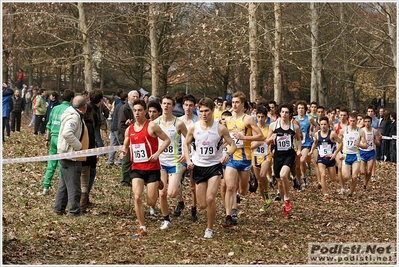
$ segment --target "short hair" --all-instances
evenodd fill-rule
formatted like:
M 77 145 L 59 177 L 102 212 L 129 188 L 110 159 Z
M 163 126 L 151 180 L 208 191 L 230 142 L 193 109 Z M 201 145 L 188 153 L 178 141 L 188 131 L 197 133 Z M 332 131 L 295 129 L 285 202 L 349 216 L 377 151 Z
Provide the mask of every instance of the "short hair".
M 101 102 L 103 97 L 103 91 L 99 89 L 94 89 L 89 92 L 89 96 L 90 102 L 95 103 L 93 104 L 97 104 Z
M 296 108 L 297 110 L 299 105 L 303 105 L 306 112 L 308 110 L 307 106 L 307 102 L 303 100 L 300 100 L 296 102 Z
M 266 116 L 267 116 L 268 111 L 267 110 L 265 107 L 260 107 L 256 110 L 256 114 L 262 114 Z
M 159 113 L 162 113 L 162 109 L 160 104 L 158 103 L 160 102 L 153 101 L 149 101 L 147 108 L 148 110 L 151 106 L 152 107 L 156 108 Z
M 176 102 L 181 104 L 183 103 L 183 99 L 186 94 L 184 91 L 177 91 L 175 94 L 175 98 Z
M 327 116 L 322 116 L 324 117 L 321 117 L 319 121 L 320 121 L 320 122 L 324 120 L 325 122 L 326 120 L 327 124 L 329 124 L 329 120 Z
M 271 100 L 267 103 L 270 104 L 274 104 L 276 107 L 277 105 L 276 101 L 272 100 Z
M 318 106 L 317 109 L 320 109 L 325 110 L 324 106 Z
M 240 91 L 236 91 L 238 92 L 233 93 L 232 98 L 239 98 L 241 102 L 245 104 L 246 102 L 246 97 L 244 93 Z
M 349 115 L 349 118 L 353 118 L 357 119 L 357 115 L 359 115 L 355 112 L 351 112 Z
M 62 97 L 63 101 L 71 102 L 71 100 L 75 97 L 75 93 L 72 90 L 66 89 L 63 92 Z
M 54 96 L 56 100 L 57 99 L 58 101 L 59 96 L 58 92 L 55 92 L 55 91 L 50 94 L 50 95 Z
M 196 102 L 196 99 L 193 95 L 189 94 L 189 95 L 184 96 L 182 104 L 183 103 L 186 101 L 190 101 L 194 103 L 195 106 Z
M 72 106 L 77 109 L 78 109 L 82 108 L 86 103 L 87 105 L 87 100 L 84 96 L 80 95 L 81 96 L 74 97 L 73 100 Z
M 396 112 L 391 112 L 390 116 L 392 116 L 392 117 L 396 122 Z
M 125 101 L 127 99 L 128 95 L 128 93 L 123 91 L 118 95 L 120 97 L 121 101 Z
M 364 115 L 364 120 L 369 119 L 371 123 L 372 121 L 372 120 L 371 116 L 366 115 L 365 117 Z
M 232 116 L 232 113 L 230 111 L 226 110 L 222 112 L 221 116 Z
M 165 95 L 161 98 L 161 102 L 164 100 L 162 99 L 167 99 L 172 100 L 172 105 L 175 106 L 176 105 L 176 101 L 175 100 L 171 95 L 167 94 Z
M 116 91 L 116 95 L 119 97 L 121 97 L 121 94 L 124 92 L 123 89 L 119 89 Z M 127 97 L 127 92 L 126 95 Z
M 318 105 L 316 101 L 313 101 L 310 103 L 310 106 L 313 105 L 319 106 Z
M 212 110 L 213 110 L 215 106 L 214 102 L 211 98 L 207 97 L 205 97 L 201 99 L 198 103 L 198 107 L 204 106 L 210 108 Z
M 368 109 L 366 110 L 371 109 L 375 112 L 375 106 L 374 105 L 370 105 L 366 108 Z
M 231 107 L 232 106 L 232 102 L 231 101 L 227 101 L 225 105 L 226 107 L 229 106 Z
M 141 105 L 145 111 L 147 107 L 147 106 L 144 100 L 140 99 L 135 99 L 133 102 L 133 106 L 137 105 Z
M 136 95 L 140 96 L 139 92 L 136 90 L 131 90 L 130 92 L 129 90 L 128 97 L 133 96 L 133 94 L 138 94 Z
M 338 109 L 340 109 L 340 112 L 346 112 L 349 116 L 349 111 L 346 107 L 342 107 Z
M 278 110 L 280 114 L 282 109 L 283 108 L 287 108 L 289 110 L 289 114 L 292 114 L 293 112 L 293 108 L 292 104 L 290 104 L 286 102 L 281 104 L 278 106 Z

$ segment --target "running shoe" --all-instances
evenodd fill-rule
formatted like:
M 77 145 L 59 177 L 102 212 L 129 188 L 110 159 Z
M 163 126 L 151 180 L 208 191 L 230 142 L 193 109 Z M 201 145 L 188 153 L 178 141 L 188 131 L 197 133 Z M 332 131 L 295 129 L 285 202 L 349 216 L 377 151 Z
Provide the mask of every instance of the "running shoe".
M 174 216 L 178 217 L 179 216 L 180 216 L 182 211 L 185 207 L 185 206 L 184 202 L 179 202 L 174 211 Z
M 265 212 L 270 206 L 272 202 L 272 200 L 270 199 L 266 199 L 266 200 L 262 207 L 259 211 L 261 212 Z
M 210 238 L 208 239 L 213 238 L 213 230 L 208 228 L 206 228 L 204 238 Z
M 134 238 L 138 238 L 143 236 L 147 236 L 147 232 L 140 228 L 137 233 L 133 234 L 132 237 Z
M 375 176 L 371 176 L 371 180 L 372 182 L 376 182 L 377 181 Z
M 226 216 L 226 220 L 224 224 L 222 226 L 225 228 L 230 228 L 234 227 L 234 222 L 233 224 L 232 216 Z
M 290 212 L 292 208 L 292 206 L 290 202 L 290 200 L 285 200 L 285 210 L 288 212 Z
M 162 230 L 164 230 L 170 228 L 171 224 L 170 221 L 164 220 L 160 228 Z

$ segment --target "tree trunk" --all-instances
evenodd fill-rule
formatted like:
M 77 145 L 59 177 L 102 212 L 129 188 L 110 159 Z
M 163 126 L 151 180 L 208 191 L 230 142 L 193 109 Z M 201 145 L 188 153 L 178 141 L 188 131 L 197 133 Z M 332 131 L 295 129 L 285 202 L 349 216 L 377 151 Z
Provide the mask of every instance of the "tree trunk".
M 5 82 L 11 87 L 12 87 L 11 81 L 13 77 L 11 70 L 13 54 L 12 50 L 14 47 L 15 31 L 16 25 L 15 20 L 13 15 L 16 11 L 16 9 L 15 5 L 11 5 L 9 11 L 10 27 L 9 34 L 7 40 L 7 49 L 4 50 L 4 52 L 6 60 L 6 68 L 4 68 L 3 75 L 4 75 L 3 80 Z
M 342 48 L 343 56 L 343 60 L 344 64 L 343 65 L 344 73 L 343 78 L 344 76 L 344 87 L 346 91 L 349 104 L 349 107 L 351 110 L 356 108 L 355 95 L 354 89 L 353 78 L 354 72 L 349 70 L 347 54 L 346 53 L 347 49 L 346 34 L 345 24 L 344 9 L 344 3 L 340 3 L 340 23 L 342 28 L 341 30 Z
M 394 3 L 386 3 L 388 2 L 384 3 L 387 14 L 387 21 L 388 29 L 389 41 L 392 53 L 392 65 L 393 65 L 395 69 L 393 73 L 394 73 L 395 82 L 396 81 L 397 75 L 397 58 L 396 60 L 397 53 L 396 48 L 397 44 L 396 37 L 396 17 L 395 15 L 396 11 L 396 7 Z M 395 101 L 395 110 L 397 110 L 397 101 Z
M 310 3 L 311 19 L 311 46 L 312 51 L 311 55 L 311 77 L 310 98 L 310 102 L 317 101 L 318 101 L 318 94 L 320 87 L 319 88 L 318 78 L 319 64 L 318 59 L 319 55 L 318 38 L 318 14 L 316 6 L 316 3 L 312 2 Z
M 71 62 L 70 66 L 69 75 L 69 90 L 73 91 L 74 74 L 74 66 Z
M 88 34 L 88 30 L 85 12 L 84 7 L 82 2 L 78 2 L 79 18 L 79 28 L 82 34 L 83 53 L 84 59 L 84 82 L 85 80 L 84 86 L 85 88 L 89 93 L 92 89 L 92 55 L 90 43 L 90 38 Z
M 259 77 L 258 53 L 257 38 L 258 40 L 257 31 L 257 21 L 256 14 L 257 4 L 250 2 L 248 10 L 249 12 L 249 40 L 250 72 L 250 100 L 252 103 L 259 94 L 260 96 L 258 83 Z
M 151 57 L 151 74 L 152 90 L 152 94 L 158 96 L 160 96 L 158 76 L 158 43 L 156 31 L 156 25 L 157 17 L 155 13 L 156 4 L 154 3 L 150 3 L 149 6 L 150 28 L 150 35 Z
M 277 2 L 278 3 L 274 3 L 275 26 L 275 32 L 273 52 L 274 58 L 273 64 L 274 74 L 274 101 L 275 101 L 279 104 L 281 104 L 282 98 L 282 83 L 280 65 L 280 58 L 281 36 L 282 29 L 281 16 L 281 4 Z

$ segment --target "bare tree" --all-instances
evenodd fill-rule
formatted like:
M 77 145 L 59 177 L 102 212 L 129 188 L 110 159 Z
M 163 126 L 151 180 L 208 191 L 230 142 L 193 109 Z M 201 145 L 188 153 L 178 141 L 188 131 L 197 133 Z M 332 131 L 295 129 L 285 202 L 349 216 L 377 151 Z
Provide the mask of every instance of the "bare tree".
M 282 31 L 281 10 L 281 3 L 277 2 L 275 3 L 274 3 L 275 25 L 274 47 L 273 48 L 274 62 L 273 66 L 274 72 L 274 99 L 277 103 L 281 103 L 282 99 L 282 83 L 280 65 L 280 58 L 281 36 Z
M 249 40 L 250 66 L 250 101 L 254 101 L 257 95 L 260 95 L 258 82 L 259 76 L 258 53 L 258 45 L 257 22 L 256 11 L 258 5 L 250 1 L 248 9 L 249 17 Z

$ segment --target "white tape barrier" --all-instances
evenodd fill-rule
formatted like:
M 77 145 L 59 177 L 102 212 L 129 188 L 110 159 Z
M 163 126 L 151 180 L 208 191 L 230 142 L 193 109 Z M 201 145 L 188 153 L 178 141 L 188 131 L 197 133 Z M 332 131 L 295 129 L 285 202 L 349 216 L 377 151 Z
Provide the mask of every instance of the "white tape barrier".
M 107 146 L 109 147 L 105 147 L 95 148 L 91 149 L 59 154 L 43 156 L 24 158 L 4 159 L 2 160 L 2 164 L 20 163 L 31 162 L 54 160 L 73 158 L 85 156 L 90 156 L 103 154 L 112 152 L 117 151 L 122 149 L 122 146 Z

